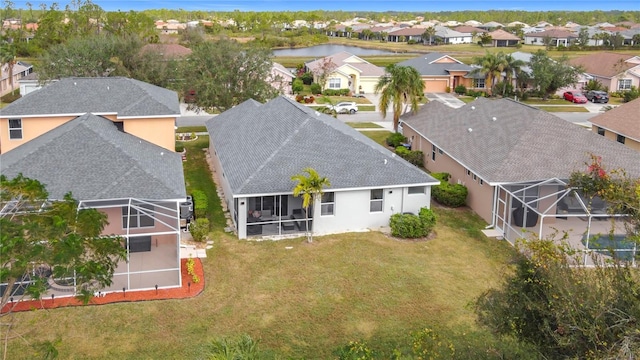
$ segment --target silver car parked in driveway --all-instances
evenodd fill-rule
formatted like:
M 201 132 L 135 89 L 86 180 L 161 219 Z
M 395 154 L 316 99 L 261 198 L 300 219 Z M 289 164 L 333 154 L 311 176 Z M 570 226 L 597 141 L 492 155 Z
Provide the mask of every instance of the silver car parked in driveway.
M 358 107 L 356 103 L 354 102 L 340 102 L 339 104 L 333 105 L 328 106 L 329 109 L 333 110 L 337 113 L 348 113 L 353 114 L 357 112 L 358 111 Z

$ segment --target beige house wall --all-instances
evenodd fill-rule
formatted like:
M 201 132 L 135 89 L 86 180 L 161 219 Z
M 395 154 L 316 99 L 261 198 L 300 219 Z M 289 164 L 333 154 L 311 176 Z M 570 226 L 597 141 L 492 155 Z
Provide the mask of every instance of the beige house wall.
M 441 153 L 438 147 L 435 151 L 435 160 L 433 160 L 433 145 L 409 127 L 405 126 L 402 133 L 412 142 L 412 150 L 418 150 L 423 151 L 425 167 L 430 173 L 437 172 L 446 172 L 451 175 L 449 182 L 453 184 L 460 183 L 466 186 L 468 190 L 467 205 L 482 218 L 488 223 L 492 223 L 492 218 L 494 187 L 489 185 L 482 179 L 472 172 L 468 173 L 466 168 L 443 152 Z
M 9 139 L 9 127 L 8 118 L 0 117 L 0 153 L 5 153 L 41 135 L 75 118 L 74 116 L 67 116 L 63 117 L 39 117 L 21 118 L 22 122 L 22 139 Z
M 146 118 L 142 119 L 123 119 L 124 131 L 128 133 L 167 149 L 171 151 L 175 151 L 175 118 Z
M 640 142 L 630 138 L 626 137 L 625 136 L 625 141 L 624 145 L 630 148 L 635 150 L 640 151 Z M 618 133 L 605 129 L 604 130 L 604 137 L 612 141 L 617 141 L 617 139 Z M 594 133 L 598 133 L 598 128 L 600 127 L 596 125 L 592 125 L 592 130 Z

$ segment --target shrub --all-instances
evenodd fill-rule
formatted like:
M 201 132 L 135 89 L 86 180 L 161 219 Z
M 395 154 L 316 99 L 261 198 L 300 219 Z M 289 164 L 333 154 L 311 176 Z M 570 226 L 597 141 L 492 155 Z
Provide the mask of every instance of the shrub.
M 451 91 L 451 89 L 448 85 L 445 89 L 446 93 L 450 93 Z
M 460 95 L 465 95 L 467 91 L 466 87 L 463 85 L 459 85 L 454 88 L 454 92 Z
M 184 151 L 184 144 L 181 142 L 177 141 L 175 145 L 175 150 L 176 152 L 181 153 Z
M 189 229 L 194 241 L 199 242 L 203 242 L 206 238 L 209 231 L 209 220 L 206 218 L 199 218 L 190 224 Z
M 323 95 L 328 96 L 346 96 L 350 93 L 350 89 L 325 89 L 322 93 Z
M 303 82 L 304 85 L 311 85 L 313 81 L 313 74 L 310 72 L 307 72 L 303 73 L 301 77 L 300 77 Z
M 623 97 L 625 103 L 628 102 L 629 102 L 640 97 L 640 90 L 634 86 L 632 86 L 630 90 L 624 92 Z
M 320 85 L 316 83 L 312 83 L 310 87 L 310 90 L 312 94 L 321 94 L 322 92 L 321 87 Z
M 495 94 L 499 94 L 500 95 L 504 94 L 505 96 L 509 96 L 513 94 L 513 85 L 507 82 L 503 81 L 501 81 L 495 85 L 495 91 L 494 89 Z
M 403 135 L 400 133 L 395 132 L 389 135 L 385 140 L 387 145 L 396 148 L 401 145 L 407 142 L 407 138 Z
M 205 217 L 207 212 L 208 206 L 208 200 L 207 196 L 203 191 L 199 190 L 194 190 L 192 196 L 193 194 L 194 212 L 196 218 Z
M 304 101 L 304 96 L 299 94 L 295 96 L 297 97 L 295 98 L 296 102 L 301 103 L 305 102 Z
M 418 238 L 427 236 L 434 229 L 436 222 L 436 215 L 429 209 L 425 207 L 420 209 L 419 215 L 405 213 L 407 214 L 393 214 L 390 219 L 391 234 L 396 237 L 405 238 Z
M 418 42 L 414 39 L 409 39 L 411 40 L 408 40 L 407 44 L 410 45 L 416 44 Z
M 292 92 L 296 94 L 297 94 L 303 91 L 304 87 L 304 84 L 302 80 L 300 79 L 295 79 L 292 84 Z
M 419 167 L 424 167 L 424 153 L 421 151 L 415 151 L 409 150 L 405 147 L 401 145 L 401 146 L 396 147 L 395 153 L 412 164 Z
M 312 96 L 308 96 L 304 98 L 304 102 L 307 104 L 313 103 L 315 100 L 316 99 Z
M 468 194 L 468 189 L 463 184 L 450 184 L 448 181 L 450 174 L 446 173 L 433 173 L 432 176 L 441 181 L 441 184 L 433 187 L 432 190 L 432 196 L 438 203 L 452 207 L 460 207 L 466 205 L 466 198 Z

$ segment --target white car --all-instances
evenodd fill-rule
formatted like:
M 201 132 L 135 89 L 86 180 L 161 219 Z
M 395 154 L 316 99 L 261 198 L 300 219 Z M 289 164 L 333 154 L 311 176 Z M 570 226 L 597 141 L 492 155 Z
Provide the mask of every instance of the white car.
M 332 110 L 336 111 L 336 113 L 348 113 L 353 114 L 357 112 L 358 111 L 358 107 L 356 103 L 354 102 L 341 102 L 335 105 L 329 105 L 328 108 Z

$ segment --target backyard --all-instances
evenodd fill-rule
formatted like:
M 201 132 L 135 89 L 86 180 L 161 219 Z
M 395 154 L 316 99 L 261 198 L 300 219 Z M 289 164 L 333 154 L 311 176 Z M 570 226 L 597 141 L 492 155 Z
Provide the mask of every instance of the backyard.
M 334 357 L 334 351 L 352 340 L 365 340 L 380 358 L 391 358 L 394 347 L 410 354 L 412 333 L 425 328 L 432 328 L 443 338 L 454 343 L 457 358 L 522 358 L 527 354 L 512 343 L 497 338 L 476 324 L 472 304 L 475 298 L 488 288 L 499 284 L 504 273 L 511 270 L 507 263 L 514 249 L 505 242 L 486 238 L 479 232 L 486 224 L 469 211 L 435 208 L 438 222 L 434 239 L 415 241 L 401 241 L 377 232 L 315 237 L 311 245 L 300 239 L 258 242 L 240 241 L 223 231 L 224 219 L 210 178 L 202 170 L 207 168 L 201 149 L 207 146 L 208 137 L 204 136 L 197 141 L 185 143 L 188 158 L 185 168 L 188 189 L 208 188 L 214 228 L 211 235 L 215 243 L 204 262 L 206 288 L 200 296 L 185 300 L 169 300 L 32 311 L 16 314 L 15 332 L 24 336 L 9 342 L 8 359 L 33 359 L 34 353 L 25 343 L 51 342 L 56 344 L 60 358 L 105 359 L 150 359 L 203 358 L 208 345 L 214 339 L 248 334 L 259 341 L 260 348 L 285 358 L 326 359 Z

